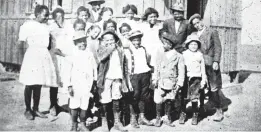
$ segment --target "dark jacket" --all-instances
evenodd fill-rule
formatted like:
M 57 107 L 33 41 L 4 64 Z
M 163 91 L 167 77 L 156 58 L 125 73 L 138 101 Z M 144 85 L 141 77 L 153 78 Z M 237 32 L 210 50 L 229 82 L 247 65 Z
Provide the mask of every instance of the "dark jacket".
M 127 92 L 132 91 L 132 89 L 130 85 L 130 79 L 129 77 L 127 63 L 126 58 L 123 51 L 124 50 L 119 47 L 115 49 L 105 48 L 100 48 L 98 52 L 98 59 L 100 60 L 98 68 L 98 75 L 97 84 L 98 88 L 102 89 L 104 88 L 104 84 L 106 75 L 109 68 L 110 54 L 116 49 L 119 54 L 121 66 L 123 73 L 122 88 L 122 92 Z
M 181 53 L 185 50 L 184 45 L 185 44 L 183 44 L 187 37 L 191 32 L 191 28 L 189 27 L 191 27 L 187 20 L 183 20 L 181 21 L 179 29 L 175 29 L 175 22 L 174 18 L 170 18 L 172 19 L 166 19 L 168 20 L 164 21 L 163 25 L 163 29 L 169 32 L 168 33 L 173 36 L 172 39 L 173 42 L 176 43 L 176 46 L 174 46 L 174 50 L 175 49 L 180 53 Z M 177 34 L 176 31 L 176 30 L 178 30 Z
M 213 62 L 220 62 L 221 58 L 222 49 L 221 44 L 218 33 L 216 30 L 206 27 L 206 28 L 199 37 L 199 39 L 201 42 L 201 50 L 204 56 L 205 64 L 211 66 L 212 66 Z M 191 34 L 197 34 L 197 32 L 195 32 Z

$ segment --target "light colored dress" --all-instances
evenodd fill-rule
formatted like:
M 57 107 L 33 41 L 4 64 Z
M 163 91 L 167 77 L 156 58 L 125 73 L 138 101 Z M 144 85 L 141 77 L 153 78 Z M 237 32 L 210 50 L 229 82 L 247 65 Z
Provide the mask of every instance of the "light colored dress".
M 32 20 L 25 22 L 20 28 L 19 37 L 19 41 L 23 41 L 27 42 L 28 46 L 29 46 L 25 53 L 23 62 L 21 67 L 19 81 L 25 85 L 41 85 L 53 87 L 57 87 L 57 79 L 54 64 L 52 60 L 51 56 L 47 48 L 49 44 L 50 31 L 49 30 L 47 25 L 38 22 L 33 20 Z
M 158 33 L 159 35 L 159 30 L 162 29 L 163 26 L 162 23 L 158 23 L 151 28 L 150 29 L 150 24 L 147 22 L 142 22 L 144 23 L 140 24 L 140 28 L 139 28 L 143 33 L 142 41 L 142 45 L 145 47 L 148 54 L 151 55 L 151 63 L 152 67 L 155 62 L 153 61 L 157 61 L 155 59 L 156 54 L 158 49 L 163 47 L 162 43 L 159 38 Z
M 63 26 L 64 27 L 59 27 L 57 23 L 55 22 L 51 22 L 49 25 L 49 27 L 51 35 L 51 41 L 52 43 L 50 53 L 52 57 L 55 67 L 57 78 L 57 83 L 60 84 L 62 83 L 61 68 L 61 63 L 64 58 L 65 57 L 60 56 L 55 54 L 55 49 L 57 49 L 57 38 L 64 39 L 70 34 L 69 30 L 72 30 L 71 24 L 68 24 L 70 23 L 64 21 Z M 62 43 L 59 45 L 62 45 L 63 42 L 59 42 Z
M 70 57 L 72 61 L 72 68 L 70 74 L 70 84 L 73 88 L 74 93 L 74 97 L 70 96 L 70 100 L 69 107 L 72 109 L 80 108 L 83 110 L 87 110 L 89 104 L 89 100 L 91 96 L 92 97 L 91 91 L 92 85 L 94 80 L 97 80 L 97 67 L 96 62 L 94 58 L 92 53 L 90 52 L 83 51 L 79 50 L 75 50 L 74 55 Z

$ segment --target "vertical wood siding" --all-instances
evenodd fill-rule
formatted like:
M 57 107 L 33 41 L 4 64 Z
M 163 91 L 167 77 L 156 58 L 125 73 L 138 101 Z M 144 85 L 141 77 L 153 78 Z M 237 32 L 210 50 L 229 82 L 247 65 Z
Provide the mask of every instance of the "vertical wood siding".
M 222 72 L 226 72 L 235 71 L 239 70 L 239 47 L 241 38 L 241 11 L 240 13 L 241 5 L 241 0 L 208 0 L 208 1 L 204 16 L 205 22 L 209 24 L 211 28 L 216 29 L 219 33 L 220 38 L 221 40 L 222 48 L 221 69 Z
M 220 38 L 222 43 L 223 52 L 222 53 L 222 57 L 221 68 L 223 72 L 238 70 L 238 47 L 240 43 L 241 25 L 241 21 L 240 10 L 241 0 L 203 0 L 203 3 L 207 1 L 206 8 L 204 18 L 209 23 L 211 27 L 219 31 Z M 0 24 L 1 28 L 0 33 L 0 61 L 5 62 L 17 64 L 21 64 L 25 51 L 24 47 L 17 46 L 17 42 L 19 30 L 19 28 L 24 22 L 28 17 L 28 13 L 26 16 L 26 13 L 30 12 L 32 4 L 32 0 L 0 0 Z M 151 7 L 155 8 L 159 11 L 160 19 L 164 20 L 170 17 L 169 8 L 176 2 L 182 2 L 186 10 L 187 5 L 187 0 L 106 0 L 104 6 L 108 6 L 114 8 L 114 15 L 118 20 L 123 16 L 122 11 L 122 7 L 127 4 L 133 4 L 137 6 L 138 10 L 138 16 L 141 17 L 144 12 L 146 8 Z M 75 17 L 75 13 L 78 7 L 84 5 L 82 6 L 90 7 L 86 1 L 86 0 L 65 0 L 64 5 L 67 11 L 66 17 L 70 19 Z M 34 0 L 48 4 L 48 0 Z M 52 6 L 55 7 L 57 2 L 53 1 Z M 185 12 L 186 17 L 186 11 Z

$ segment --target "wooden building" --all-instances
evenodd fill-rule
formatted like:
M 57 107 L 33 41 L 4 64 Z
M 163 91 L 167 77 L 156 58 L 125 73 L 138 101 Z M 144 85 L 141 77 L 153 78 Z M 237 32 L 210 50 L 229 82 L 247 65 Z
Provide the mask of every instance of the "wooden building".
M 251 62 L 251 59 L 247 61 L 244 61 L 243 67 L 241 63 L 243 57 L 248 57 L 244 54 L 246 49 L 252 50 L 256 48 L 247 46 L 242 50 L 241 46 L 242 38 L 242 19 L 243 10 L 245 2 L 241 2 L 246 0 L 106 0 L 104 6 L 108 6 L 114 8 L 114 17 L 118 19 L 122 18 L 122 6 L 129 4 L 133 4 L 137 6 L 138 10 L 138 17 L 142 15 L 144 11 L 147 7 L 154 7 L 159 11 L 160 19 L 164 20 L 171 17 L 168 8 L 176 2 L 181 2 L 184 6 L 186 10 L 185 13 L 185 18 L 188 18 L 195 13 L 199 13 L 204 16 L 204 20 L 210 27 L 218 30 L 221 40 L 223 49 L 221 67 L 223 72 L 237 71 L 242 69 L 249 70 L 259 70 L 257 69 L 247 69 L 247 65 L 251 63 L 257 63 L 250 65 L 253 67 L 261 65 L 260 61 Z M 21 64 L 25 50 L 25 48 L 17 46 L 17 43 L 19 28 L 24 21 L 28 19 L 32 13 L 34 3 L 45 4 L 52 10 L 58 5 L 60 5 L 65 9 L 66 15 L 66 19 L 71 19 L 75 18 L 75 12 L 79 6 L 85 5 L 83 6 L 90 7 L 87 0 L 0 0 L 0 62 L 15 64 Z M 255 54 L 259 58 L 261 54 Z M 257 0 L 248 0 L 251 1 L 259 1 Z M 255 30 L 251 31 L 255 33 Z

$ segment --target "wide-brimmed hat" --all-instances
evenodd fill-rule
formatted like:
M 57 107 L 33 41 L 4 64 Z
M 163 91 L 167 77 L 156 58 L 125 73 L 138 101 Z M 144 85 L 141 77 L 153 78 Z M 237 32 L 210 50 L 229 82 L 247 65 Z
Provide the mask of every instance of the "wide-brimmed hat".
M 87 38 L 87 37 L 84 31 L 75 31 L 73 37 L 73 41 L 85 38 Z
M 89 0 L 88 3 L 89 4 L 91 4 L 95 2 L 102 4 L 105 3 L 105 0 Z
M 184 12 L 184 7 L 182 3 L 176 3 L 169 8 L 175 11 L 179 11 Z
M 168 33 L 164 34 L 162 34 L 162 38 L 167 40 L 171 42 L 174 47 L 177 43 L 177 41 L 173 39 L 172 35 L 171 35 Z
M 197 13 L 193 15 L 189 18 L 189 23 L 192 24 L 192 21 L 196 18 L 202 19 L 200 18 L 202 18 L 200 14 Z
M 143 33 L 139 30 L 133 30 L 129 32 L 128 40 L 129 38 L 130 40 L 134 38 L 135 37 L 139 37 L 139 38 L 143 37 Z
M 185 42 L 185 46 L 188 50 L 188 46 L 191 42 L 195 41 L 193 42 L 197 42 L 198 46 L 199 49 L 201 47 L 201 43 L 198 36 L 196 35 L 189 35 L 186 40 Z
M 114 30 L 107 30 L 103 32 L 100 37 L 99 40 L 103 40 L 101 39 L 105 36 L 103 35 L 110 34 L 114 36 L 116 40 L 115 41 L 117 42 L 121 39 L 119 37 Z

